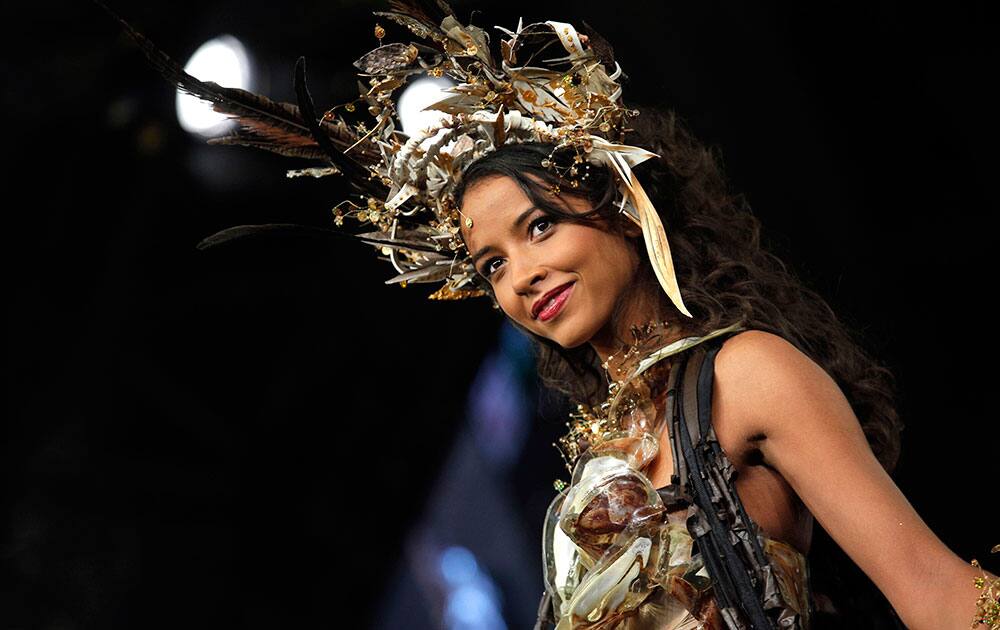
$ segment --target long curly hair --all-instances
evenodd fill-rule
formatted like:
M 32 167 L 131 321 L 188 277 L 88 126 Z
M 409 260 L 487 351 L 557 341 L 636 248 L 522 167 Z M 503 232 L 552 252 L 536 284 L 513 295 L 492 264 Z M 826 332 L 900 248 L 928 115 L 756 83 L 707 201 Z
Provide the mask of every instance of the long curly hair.
M 717 152 L 698 141 L 673 110 L 644 106 L 623 141 L 659 154 L 634 168 L 665 226 L 684 303 L 694 317 L 689 319 L 677 312 L 659 287 L 641 237 L 630 239 L 642 262 L 636 283 L 660 297 L 658 317 L 673 322 L 686 335 L 698 335 L 743 320 L 745 327 L 768 331 L 785 338 L 823 368 L 839 385 L 852 406 L 872 450 L 884 468 L 891 473 L 899 460 L 901 423 L 894 402 L 895 379 L 891 371 L 868 355 L 857 337 L 818 293 L 808 287 L 777 257 L 761 246 L 761 225 L 743 195 L 731 193 Z M 554 146 L 544 143 L 507 144 L 469 164 L 455 190 L 455 198 L 460 208 L 465 191 L 478 181 L 499 176 L 511 177 L 532 201 L 558 221 L 601 221 L 606 228 L 624 235 L 625 220 L 615 202 L 619 196 L 614 178 L 608 169 L 576 162 L 571 151 L 552 153 Z M 886 607 L 880 593 L 819 526 L 815 527 L 810 559 L 815 579 L 841 609 L 858 615 L 857 628 L 893 627 L 887 622 L 877 622 L 870 611 Z M 572 401 L 596 405 L 607 397 L 607 381 L 598 356 L 588 343 L 569 350 L 510 321 L 533 341 L 540 382 Z M 593 210 L 580 216 L 556 201 L 564 193 L 586 198 Z M 561 173 L 576 166 L 578 186 L 540 164 L 545 158 L 555 162 Z M 623 311 L 619 303 L 612 317 L 617 318 Z M 488 281 L 481 285 L 492 294 Z

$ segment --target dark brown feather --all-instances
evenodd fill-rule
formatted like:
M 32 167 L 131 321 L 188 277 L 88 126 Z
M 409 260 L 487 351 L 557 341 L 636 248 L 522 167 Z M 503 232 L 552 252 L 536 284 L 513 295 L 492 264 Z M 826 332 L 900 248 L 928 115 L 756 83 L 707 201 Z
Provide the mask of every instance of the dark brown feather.
M 212 81 L 202 81 L 185 72 L 181 66 L 125 21 L 98 0 L 93 0 L 112 16 L 136 43 L 154 68 L 169 82 L 179 90 L 211 103 L 214 110 L 236 119 L 242 127 L 233 134 L 217 140 L 213 144 L 232 145 L 236 144 L 264 149 L 281 155 L 312 158 L 318 155 L 351 177 L 351 182 L 355 187 L 380 195 L 386 190 L 379 180 L 369 178 L 367 168 L 338 149 L 355 145 L 359 136 L 341 121 L 324 123 L 318 127 L 322 133 L 313 133 L 318 123 L 311 124 L 301 115 L 300 108 L 293 104 L 273 101 L 263 96 L 238 88 L 223 87 Z M 368 147 L 362 146 L 360 151 L 355 151 L 362 159 L 376 161 L 379 155 Z
M 201 240 L 197 245 L 198 250 L 202 250 L 217 246 L 234 240 L 264 235 L 283 235 L 306 236 L 325 238 L 329 237 L 353 240 L 379 247 L 387 246 L 430 253 L 440 256 L 440 252 L 427 245 L 426 241 L 422 242 L 403 241 L 390 238 L 381 238 L 377 236 L 385 233 L 369 233 L 356 235 L 344 231 L 298 224 L 272 223 L 233 226 L 219 231 Z

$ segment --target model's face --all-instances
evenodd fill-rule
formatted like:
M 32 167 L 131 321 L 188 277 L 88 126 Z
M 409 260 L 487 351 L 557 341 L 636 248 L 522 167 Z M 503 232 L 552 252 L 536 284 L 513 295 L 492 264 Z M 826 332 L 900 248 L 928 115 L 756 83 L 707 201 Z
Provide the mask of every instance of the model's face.
M 535 207 L 514 180 L 505 176 L 496 176 L 475 182 L 464 194 L 461 208 L 464 215 L 473 220 L 473 228 L 461 227 L 463 237 L 479 273 L 490 282 L 499 305 L 505 314 L 532 332 L 556 342 L 565 348 L 573 348 L 608 333 L 609 322 L 617 300 L 629 290 L 639 264 L 638 256 L 625 238 L 593 224 L 563 222 Z M 588 201 L 563 194 L 563 198 L 577 214 L 592 209 Z M 551 291 L 560 289 L 554 300 L 545 298 Z

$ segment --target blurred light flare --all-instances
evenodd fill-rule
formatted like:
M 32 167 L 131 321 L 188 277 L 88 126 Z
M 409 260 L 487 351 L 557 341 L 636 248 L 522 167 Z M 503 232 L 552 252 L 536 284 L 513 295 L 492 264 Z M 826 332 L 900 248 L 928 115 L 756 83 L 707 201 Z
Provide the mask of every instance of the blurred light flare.
M 224 87 L 252 90 L 250 61 L 246 49 L 238 39 L 230 35 L 222 35 L 206 42 L 200 46 L 185 64 L 185 71 L 201 81 L 212 81 Z M 215 136 L 225 132 L 235 124 L 229 117 L 213 110 L 211 104 L 191 95 L 178 90 L 176 100 L 177 117 L 181 127 L 190 133 L 208 137 Z
M 428 106 L 449 96 L 446 90 L 454 85 L 450 80 L 444 78 L 424 77 L 414 81 L 407 86 L 398 99 L 397 112 L 403 132 L 410 136 L 414 136 L 419 131 L 450 117 L 447 113 L 436 110 L 423 110 Z

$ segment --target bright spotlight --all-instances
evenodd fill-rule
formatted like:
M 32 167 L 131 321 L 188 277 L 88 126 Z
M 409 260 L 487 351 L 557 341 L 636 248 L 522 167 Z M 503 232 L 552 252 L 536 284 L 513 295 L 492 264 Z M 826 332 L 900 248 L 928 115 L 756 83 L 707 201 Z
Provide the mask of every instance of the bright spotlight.
M 421 111 L 426 107 L 450 95 L 443 90 L 453 86 L 452 82 L 444 78 L 427 77 L 414 80 L 403 92 L 399 99 L 397 106 L 397 112 L 405 134 L 413 136 L 420 130 L 435 124 L 444 119 L 448 118 L 449 114 L 436 110 Z
M 204 43 L 191 57 L 185 66 L 185 71 L 202 81 L 212 81 L 222 86 L 250 90 L 250 63 L 245 49 L 238 39 L 229 35 L 223 35 Z M 189 94 L 178 91 L 176 102 L 177 115 L 180 125 L 188 132 L 208 137 L 218 135 L 226 131 L 233 123 L 224 115 L 213 110 L 211 104 Z

